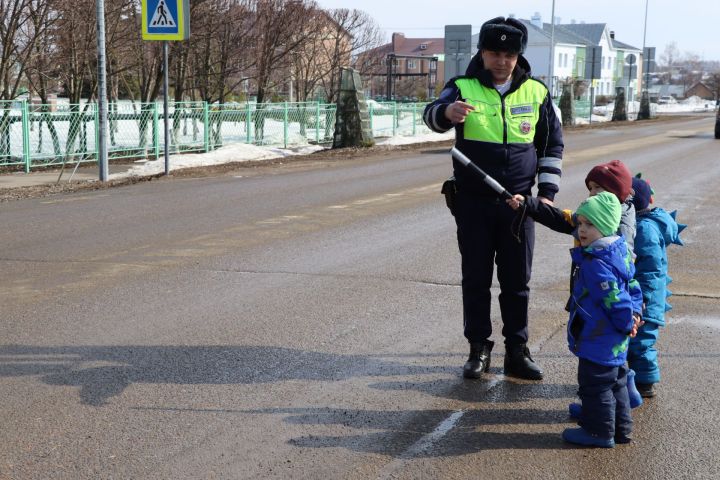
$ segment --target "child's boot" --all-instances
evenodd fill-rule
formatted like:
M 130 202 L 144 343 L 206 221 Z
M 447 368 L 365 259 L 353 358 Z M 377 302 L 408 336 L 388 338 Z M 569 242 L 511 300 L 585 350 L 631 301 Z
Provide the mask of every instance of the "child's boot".
M 653 383 L 637 383 L 636 386 L 637 390 L 641 396 L 641 397 L 646 398 L 653 398 L 656 394 Z
M 570 403 L 568 407 L 569 415 L 572 419 L 579 420 L 581 415 L 582 407 L 583 406 L 579 403 L 573 402 L 574 403 Z
M 632 439 L 630 435 L 624 434 L 616 433 L 614 437 L 614 442 L 617 444 L 627 444 L 632 442 Z
M 641 394 L 636 386 L 635 381 L 635 373 L 633 369 L 629 369 L 627 375 L 627 388 L 628 390 L 630 407 L 633 408 L 639 407 L 643 403 L 643 399 Z
M 576 428 L 568 428 L 563 431 L 562 437 L 566 442 L 578 445 L 599 447 L 602 448 L 612 448 L 615 446 L 615 442 L 613 438 L 603 438 L 588 432 L 582 427 Z

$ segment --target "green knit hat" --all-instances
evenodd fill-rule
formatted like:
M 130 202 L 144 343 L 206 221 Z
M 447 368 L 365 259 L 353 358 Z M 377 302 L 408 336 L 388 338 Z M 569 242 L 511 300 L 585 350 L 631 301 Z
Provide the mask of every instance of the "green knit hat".
M 613 235 L 619 228 L 621 217 L 621 206 L 616 196 L 609 192 L 601 192 L 599 194 L 589 197 L 581 203 L 576 212 L 577 215 L 582 215 L 592 222 L 597 229 L 605 236 Z

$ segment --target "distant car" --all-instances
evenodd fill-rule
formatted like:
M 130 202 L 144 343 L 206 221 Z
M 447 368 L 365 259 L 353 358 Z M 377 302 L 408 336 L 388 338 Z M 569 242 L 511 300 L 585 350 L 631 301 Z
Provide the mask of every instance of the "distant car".
M 658 100 L 658 104 L 673 104 L 677 103 L 676 99 L 674 97 L 670 96 L 660 96 Z

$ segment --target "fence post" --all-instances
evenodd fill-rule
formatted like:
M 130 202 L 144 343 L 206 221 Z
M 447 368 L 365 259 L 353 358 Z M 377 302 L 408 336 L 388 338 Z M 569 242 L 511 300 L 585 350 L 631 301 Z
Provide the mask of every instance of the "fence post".
M 412 135 L 415 136 L 416 134 L 416 110 L 417 104 L 415 103 L 413 103 L 413 112 L 412 110 L 413 115 L 412 116 L 413 120 L 413 124 Z
M 94 111 L 95 136 L 95 160 L 100 168 L 100 128 L 99 109 L 99 105 L 96 103 L 93 109 Z
M 392 133 L 393 137 L 396 136 L 397 127 L 398 121 L 398 116 L 397 103 L 393 101 L 393 116 L 392 120 L 393 124 Z
M 251 143 L 251 124 L 252 126 L 251 117 L 251 105 L 249 101 L 246 104 L 246 143 L 249 144 Z
M 320 128 L 319 124 L 320 118 L 320 103 L 318 100 L 316 103 L 316 123 L 315 121 L 316 127 L 316 144 L 320 145 L 319 144 L 319 132 Z
M 153 104 L 153 126 L 152 130 L 153 134 L 153 145 L 155 160 L 159 160 L 160 155 L 159 136 L 159 131 L 158 133 L 159 125 L 159 120 L 158 103 L 156 100 Z
M 374 109 L 373 104 L 370 104 L 368 109 L 369 111 L 369 119 L 370 131 L 373 132 L 374 114 Z
M 288 102 L 284 102 L 284 148 L 287 148 L 288 140 L 288 125 L 289 121 L 288 114 Z
M 29 112 L 28 103 L 26 100 L 22 100 L 21 104 L 22 132 L 23 159 L 25 164 L 25 172 L 29 173 L 31 165 L 30 152 L 29 118 Z
M 209 131 L 209 107 L 207 101 L 202 101 L 203 109 L 203 126 L 204 124 L 203 132 L 204 152 L 210 152 Z

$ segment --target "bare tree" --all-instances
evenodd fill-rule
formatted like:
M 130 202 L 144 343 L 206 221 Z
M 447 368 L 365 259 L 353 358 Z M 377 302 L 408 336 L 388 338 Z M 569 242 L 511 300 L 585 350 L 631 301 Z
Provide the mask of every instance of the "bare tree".
M 45 23 L 41 20 L 33 21 L 38 17 L 46 15 L 49 8 L 46 1 L 39 0 L 0 0 L 0 100 L 10 100 L 16 97 L 27 66 L 36 44 L 45 32 Z
M 59 15 L 52 5 L 53 0 L 46 0 L 43 5 L 37 4 L 30 6 L 29 14 L 33 27 L 36 31 L 44 30 L 44 35 L 38 38 L 34 44 L 32 53 L 29 57 L 25 66 L 25 73 L 31 90 L 39 96 L 42 104 L 48 103 L 49 88 L 58 81 L 57 54 L 57 42 L 58 32 L 57 27 Z
M 59 15 L 58 26 L 58 59 L 60 67 L 59 71 L 70 105 L 70 121 L 66 146 L 66 153 L 68 157 L 78 154 L 83 155 L 88 152 L 87 143 L 87 124 L 93 121 L 94 117 L 88 113 L 90 106 L 88 102 L 82 110 L 80 104 L 83 97 L 89 98 L 94 96 L 97 83 L 96 75 L 94 75 L 97 55 L 96 30 L 96 21 L 95 16 L 86 14 L 95 10 L 94 0 L 58 0 L 57 5 Z
M 362 52 L 374 50 L 383 43 L 381 31 L 377 23 L 365 12 L 360 10 L 340 9 L 330 10 L 330 16 L 333 21 L 334 28 L 328 41 L 323 44 L 326 48 L 325 56 L 329 59 L 328 69 L 321 78 L 321 82 L 326 93 L 328 101 L 333 102 L 337 101 L 337 91 L 339 84 L 339 73 L 341 67 L 351 65 L 359 56 Z
M 701 80 L 703 73 L 702 61 L 699 55 L 687 51 L 681 60 L 683 66 L 680 73 L 680 81 L 683 86 L 683 91 L 684 93 L 696 83 Z
M 248 54 L 255 42 L 255 27 L 257 18 L 252 12 L 254 2 L 250 0 L 207 0 L 198 8 L 195 16 L 198 20 L 194 29 L 190 60 L 192 67 L 191 83 L 202 99 L 208 102 L 217 101 L 224 104 L 226 96 L 251 75 L 249 69 L 254 63 L 254 56 Z
M 671 42 L 665 46 L 663 53 L 660 55 L 659 59 L 661 64 L 669 68 L 671 68 L 675 65 L 676 61 L 680 56 L 680 52 L 677 46 L 677 42 Z
M 714 97 L 716 101 L 720 100 L 720 71 L 715 71 L 710 74 L 706 82 L 709 88 L 713 91 Z
M 266 115 L 263 105 L 270 90 L 278 84 L 287 80 L 287 73 L 292 61 L 292 55 L 298 52 L 308 39 L 312 37 L 313 30 L 306 28 L 306 19 L 309 14 L 317 9 L 315 3 L 309 0 L 254 0 L 252 12 L 255 18 L 253 31 L 254 43 L 247 53 L 255 59 L 253 78 L 257 94 L 257 109 L 254 120 L 256 141 L 262 142 L 264 137 L 264 126 Z
M 661 78 L 664 83 L 670 83 L 673 77 L 673 71 L 676 67 L 677 60 L 680 56 L 680 52 L 677 46 L 676 42 L 671 42 L 665 46 L 663 53 L 659 57 L 658 68 L 658 72 Z
M 281 71 L 286 72 L 291 60 L 291 55 L 312 36 L 312 30 L 308 30 L 305 25 L 307 15 L 317 8 L 314 3 L 309 0 L 255 0 L 254 5 L 254 14 L 256 18 L 254 47 L 248 53 L 256 59 L 255 72 L 254 78 L 257 91 L 257 102 L 261 105 L 266 99 L 268 89 L 284 79 L 272 74 Z
M 45 0 L 0 0 L 0 100 L 12 100 L 17 96 L 31 58 L 35 50 L 35 45 L 44 36 L 47 25 L 46 19 L 50 8 Z M 0 157 L 8 157 L 10 153 L 10 110 L 2 104 L 2 115 L 0 119 Z
M 135 65 L 125 59 L 133 57 L 130 45 L 138 34 L 137 26 L 132 22 L 133 15 L 136 5 L 135 0 L 115 0 L 107 5 L 105 11 L 105 32 L 107 76 L 108 89 L 107 94 L 109 99 L 108 108 L 108 125 L 110 145 L 115 147 L 116 143 L 115 135 L 118 130 L 118 107 L 120 96 L 120 87 L 122 80 L 122 74 L 126 71 L 133 69 Z M 97 67 L 93 75 L 97 76 Z
M 297 92 L 297 101 L 305 101 L 314 94 L 323 76 L 327 75 L 330 59 L 325 56 L 326 42 L 332 41 L 331 20 L 323 10 L 309 10 L 306 25 L 307 40 L 297 48 L 291 55 L 291 65 L 289 75 L 290 84 L 289 88 L 291 97 Z
M 387 87 L 388 55 L 394 51 L 391 43 L 387 43 L 378 47 L 368 49 L 355 56 L 353 60 L 354 67 L 359 70 L 365 85 L 370 90 L 371 94 L 377 94 L 381 92 L 387 93 Z M 394 66 L 397 66 L 397 60 L 394 60 Z
M 96 39 L 96 20 L 94 16 L 86 13 L 94 11 L 94 0 L 58 0 L 59 21 L 58 30 L 58 60 L 61 66 L 60 74 L 65 90 L 71 104 L 78 104 L 84 96 L 91 96 L 94 92 L 95 79 L 93 74 L 97 48 Z
M 34 31 L 44 30 L 45 34 L 38 38 L 34 45 L 33 53 L 28 60 L 25 73 L 31 91 L 39 96 L 41 116 L 38 127 L 38 152 L 42 151 L 43 137 L 43 123 L 46 124 L 52 140 L 55 156 L 61 155 L 60 144 L 57 132 L 54 123 L 50 117 L 49 108 L 49 97 L 50 89 L 56 90 L 58 80 L 58 70 L 56 65 L 57 43 L 57 23 L 59 17 L 52 0 L 41 3 L 30 4 L 30 15 Z
M 340 68 L 351 65 L 355 56 L 361 51 L 379 44 L 379 29 L 367 14 L 359 10 L 336 9 L 328 11 L 317 10 L 307 23 L 317 26 L 313 32 L 307 28 L 309 36 L 306 42 L 294 56 L 294 70 L 299 100 L 305 100 L 321 89 L 327 101 L 332 102 L 336 100 Z

